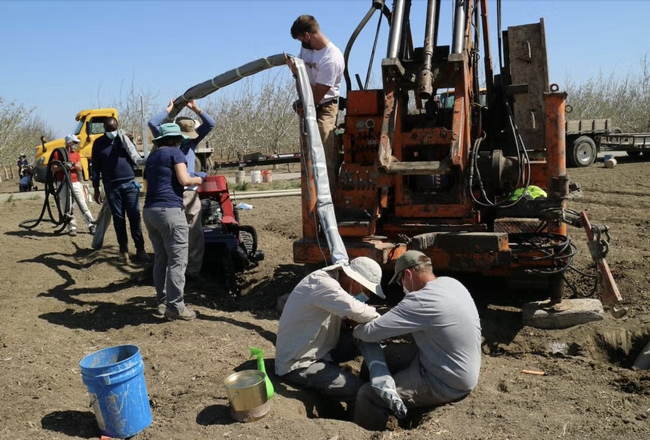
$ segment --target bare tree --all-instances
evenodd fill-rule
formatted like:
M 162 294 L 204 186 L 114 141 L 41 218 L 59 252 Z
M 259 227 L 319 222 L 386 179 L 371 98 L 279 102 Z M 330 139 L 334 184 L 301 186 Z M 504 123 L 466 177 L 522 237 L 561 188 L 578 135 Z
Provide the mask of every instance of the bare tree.
M 285 68 L 280 71 L 270 71 L 257 77 L 251 77 L 242 81 L 234 92 L 230 93 L 226 89 L 214 98 L 209 98 L 203 106 L 205 110 L 215 117 L 216 124 L 208 139 L 218 155 L 228 160 L 234 159 L 241 155 L 256 152 L 265 154 L 298 151 L 298 122 L 291 105 L 297 96 L 294 81 L 290 78 Z
M 40 137 L 42 135 L 49 139 L 53 138 L 53 130 L 49 127 L 39 118 L 34 115 L 35 109 L 26 107 L 14 101 L 8 103 L 0 96 L 0 163 L 3 167 L 4 175 L 6 179 L 17 177 L 17 169 L 16 164 L 19 154 L 25 154 L 29 158 L 33 159 L 32 154 L 36 146 L 40 144 Z
M 601 71 L 597 76 L 579 84 L 567 80 L 568 103 L 573 107 L 568 119 L 612 118 L 613 124 L 619 127 L 625 132 L 650 132 L 650 60 L 646 53 L 640 61 L 640 73 L 635 74 L 629 73 L 621 76 L 617 71 L 605 76 Z
M 113 100 L 109 107 L 117 109 L 119 117 L 119 125 L 122 130 L 134 136 L 134 139 L 141 142 L 143 122 L 146 127 L 146 121 L 154 114 L 160 110 L 158 102 L 158 97 L 159 93 L 149 90 L 138 90 L 133 80 L 127 88 L 122 84 L 118 98 Z

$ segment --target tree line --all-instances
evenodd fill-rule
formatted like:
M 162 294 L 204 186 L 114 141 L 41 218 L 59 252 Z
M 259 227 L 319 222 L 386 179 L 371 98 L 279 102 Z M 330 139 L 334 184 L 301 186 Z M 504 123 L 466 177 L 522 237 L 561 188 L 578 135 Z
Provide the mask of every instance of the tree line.
M 20 154 L 30 155 L 30 150 L 39 145 L 41 136 L 51 139 L 53 138 L 53 131 L 40 117 L 36 116 L 35 109 L 15 101 L 8 101 L 0 95 L 0 170 L 1 168 L 0 181 L 3 179 L 17 178 L 18 169 L 16 165 Z
M 299 151 L 298 124 L 297 114 L 292 110 L 292 103 L 297 97 L 295 82 L 288 74 L 288 68 L 281 71 L 272 71 L 241 80 L 236 87 L 224 88 L 198 102 L 201 109 L 215 119 L 215 127 L 204 140 L 215 150 L 213 155 L 224 160 L 236 160 L 238 156 L 256 152 L 271 154 Z M 137 91 L 132 83 L 130 90 L 122 97 L 112 102 L 109 107 L 118 109 L 120 128 L 134 135 L 135 139 L 140 140 L 142 136 L 142 114 L 145 114 L 145 122 L 153 115 L 163 110 L 169 104 L 169 99 L 177 96 L 163 98 L 156 93 Z M 198 117 L 192 112 L 184 109 L 179 116 Z
M 294 81 L 286 69 L 278 69 L 241 80 L 236 87 L 224 88 L 202 100 L 198 105 L 215 119 L 217 125 L 205 139 L 215 151 L 214 156 L 226 160 L 235 160 L 238 156 L 256 152 L 267 154 L 294 152 L 299 151 L 299 123 L 291 104 L 297 97 Z M 650 60 L 647 55 L 642 58 L 636 73 L 621 74 L 615 71 L 608 75 L 601 73 L 580 83 L 568 81 L 566 88 L 568 95 L 567 102 L 572 110 L 567 119 L 612 118 L 613 124 L 626 132 L 650 132 Z M 47 140 L 54 140 L 54 132 L 41 117 L 37 116 L 36 109 L 14 101 L 7 101 L 0 95 L 0 178 L 17 178 L 16 162 L 20 153 L 30 156 L 34 147 L 40 144 L 41 135 Z M 127 91 L 120 91 L 119 96 L 106 106 L 118 109 L 121 128 L 141 140 L 143 116 L 145 122 L 153 115 L 165 108 L 171 97 L 160 97 L 158 92 L 138 92 L 132 82 Z M 193 113 L 185 111 L 180 114 L 197 118 Z M 97 103 L 100 108 L 104 103 Z
M 236 87 L 224 88 L 200 101 L 199 106 L 216 120 L 216 124 L 205 140 L 215 151 L 214 156 L 228 160 L 236 160 L 238 156 L 256 152 L 271 154 L 299 151 L 299 125 L 296 113 L 292 109 L 292 103 L 297 97 L 295 82 L 286 68 L 242 79 Z M 3 172 L 0 178 L 18 178 L 16 164 L 19 154 L 25 154 L 30 158 L 35 147 L 40 144 L 40 136 L 45 136 L 46 141 L 55 140 L 54 130 L 36 115 L 36 110 L 16 102 L 7 102 L 0 96 L 0 166 Z M 121 89 L 118 97 L 109 102 L 96 102 L 97 108 L 110 107 L 118 110 L 120 128 L 133 135 L 137 141 L 141 141 L 143 124 L 152 116 L 165 108 L 172 97 L 162 97 L 156 92 L 138 90 L 132 82 L 128 87 Z M 180 114 L 198 119 L 192 112 L 185 110 Z M 71 126 L 75 115 L 70 115 Z M 150 140 L 152 135 L 147 131 Z
M 571 113 L 567 114 L 567 119 L 573 120 L 599 118 L 611 118 L 613 126 L 620 128 L 624 133 L 650 133 L 650 60 L 646 54 L 640 61 L 638 72 L 623 74 L 617 71 L 607 74 L 601 73 L 581 83 L 568 82 L 566 87 L 568 95 L 567 102 L 571 107 Z

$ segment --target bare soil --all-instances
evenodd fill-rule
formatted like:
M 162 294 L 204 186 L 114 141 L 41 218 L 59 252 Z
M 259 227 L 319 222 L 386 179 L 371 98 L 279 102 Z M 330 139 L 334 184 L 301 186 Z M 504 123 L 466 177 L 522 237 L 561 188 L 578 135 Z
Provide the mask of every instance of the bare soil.
M 570 169 L 571 180 L 581 182 L 585 197 L 570 204 L 573 209 L 588 211 L 591 222 L 610 226 L 612 239 L 608 260 L 630 313 L 618 321 L 612 317 L 562 330 L 541 330 L 521 325 L 521 305 L 530 298 L 477 278 L 465 280 L 475 298 L 482 319 L 484 356 L 479 386 L 464 401 L 424 411 L 412 411 L 408 420 L 382 433 L 367 432 L 352 423 L 336 419 L 332 406 L 311 393 L 294 389 L 271 374 L 276 389 L 269 414 L 260 421 L 244 424 L 231 421 L 223 379 L 234 371 L 255 367 L 248 346 L 264 349 L 269 373 L 273 371 L 274 343 L 279 318 L 275 305 L 278 297 L 290 291 L 308 268 L 292 263 L 292 242 L 301 235 L 300 197 L 249 200 L 255 209 L 241 212 L 241 222 L 256 226 L 267 259 L 241 277 L 242 297 L 230 297 L 217 282 L 186 294 L 187 302 L 201 314 L 193 322 L 171 322 L 151 316 L 154 294 L 144 267 L 136 263 L 118 264 L 114 232 L 110 228 L 103 250 L 91 252 L 91 236 L 83 231 L 75 237 L 55 234 L 48 224 L 30 231 L 18 227 L 21 221 L 38 217 L 43 200 L 16 200 L 0 203 L 0 232 L 3 260 L 0 270 L 0 439 L 92 439 L 100 436 L 77 363 L 88 354 L 111 345 L 134 344 L 141 348 L 154 423 L 134 438 L 138 440 L 220 438 L 249 439 L 418 439 L 428 437 L 447 439 L 650 439 L 650 371 L 633 371 L 632 364 L 650 338 L 650 247 L 648 211 L 650 207 L 650 163 L 620 159 L 617 167 L 605 170 L 600 162 L 586 169 Z M 575 267 L 586 271 L 591 269 L 584 231 L 574 228 L 570 234 L 580 248 Z M 14 192 L 18 181 L 1 182 L 0 192 Z M 591 280 L 574 280 L 584 294 L 588 294 Z M 522 375 L 521 369 L 546 371 L 548 376 Z

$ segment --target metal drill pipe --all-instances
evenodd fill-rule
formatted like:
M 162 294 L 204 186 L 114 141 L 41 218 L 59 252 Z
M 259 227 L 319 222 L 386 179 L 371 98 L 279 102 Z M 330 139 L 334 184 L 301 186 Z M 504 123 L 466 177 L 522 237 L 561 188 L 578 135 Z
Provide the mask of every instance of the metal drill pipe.
M 467 0 L 456 0 L 455 12 L 454 29 L 452 47 L 452 53 L 457 54 L 463 53 L 464 45 L 465 28 L 466 20 L 467 4 Z
M 387 59 L 396 58 L 400 46 L 402 33 L 405 4 L 405 0 L 396 0 L 394 6 L 392 17 L 390 39 L 387 54 Z
M 419 94 L 422 99 L 429 99 L 433 91 L 432 82 L 432 62 L 435 45 L 437 31 L 436 24 L 437 20 L 436 18 L 439 11 L 438 4 L 441 0 L 428 0 L 427 6 L 426 23 L 424 46 L 424 55 L 423 66 L 418 75 L 418 86 Z

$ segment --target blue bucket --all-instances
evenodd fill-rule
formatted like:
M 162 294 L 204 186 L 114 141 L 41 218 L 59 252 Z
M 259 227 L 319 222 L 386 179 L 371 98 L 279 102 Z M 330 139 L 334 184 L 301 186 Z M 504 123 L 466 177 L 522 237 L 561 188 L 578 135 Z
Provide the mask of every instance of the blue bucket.
M 152 421 L 152 416 L 144 376 L 144 364 L 141 357 L 139 348 L 133 344 L 106 348 L 86 356 L 79 362 L 83 381 L 88 390 L 90 398 L 90 406 L 92 406 L 102 435 L 117 438 L 125 438 L 133 436 L 150 425 Z

